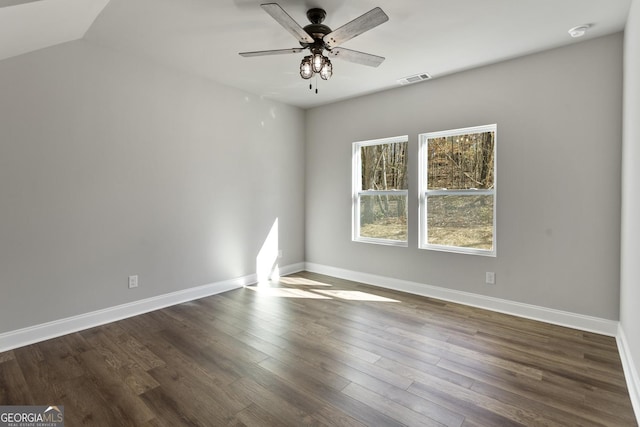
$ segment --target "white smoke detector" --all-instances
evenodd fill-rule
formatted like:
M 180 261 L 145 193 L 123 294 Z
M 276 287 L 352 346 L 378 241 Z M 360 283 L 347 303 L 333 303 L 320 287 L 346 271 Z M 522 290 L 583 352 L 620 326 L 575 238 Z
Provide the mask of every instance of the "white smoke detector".
M 584 25 L 577 26 L 572 28 L 568 30 L 569 35 L 574 38 L 576 38 L 584 36 L 589 29 L 590 29 L 592 25 L 590 24 L 582 24 Z

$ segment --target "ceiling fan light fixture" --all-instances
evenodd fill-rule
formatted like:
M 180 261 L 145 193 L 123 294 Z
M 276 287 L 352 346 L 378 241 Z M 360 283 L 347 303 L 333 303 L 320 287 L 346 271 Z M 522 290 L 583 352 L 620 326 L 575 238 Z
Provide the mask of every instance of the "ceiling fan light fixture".
M 300 76 L 304 79 L 309 79 L 313 76 L 314 72 L 313 71 L 311 61 L 311 56 L 305 56 L 302 61 L 300 67 Z
M 332 65 L 329 59 L 327 58 L 326 57 L 325 62 L 320 72 L 320 77 L 324 80 L 328 80 L 332 75 Z
M 319 73 L 322 69 L 325 63 L 326 59 L 321 53 L 314 53 L 312 59 L 312 68 L 314 72 Z

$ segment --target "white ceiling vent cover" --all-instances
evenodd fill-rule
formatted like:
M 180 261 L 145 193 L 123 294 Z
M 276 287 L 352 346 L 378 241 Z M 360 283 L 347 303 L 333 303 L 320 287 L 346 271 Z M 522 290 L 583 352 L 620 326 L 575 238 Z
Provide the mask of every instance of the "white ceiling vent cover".
M 404 85 L 416 83 L 418 82 L 427 80 L 432 78 L 432 76 L 426 73 L 422 73 L 414 75 L 405 77 L 396 81 L 400 84 Z

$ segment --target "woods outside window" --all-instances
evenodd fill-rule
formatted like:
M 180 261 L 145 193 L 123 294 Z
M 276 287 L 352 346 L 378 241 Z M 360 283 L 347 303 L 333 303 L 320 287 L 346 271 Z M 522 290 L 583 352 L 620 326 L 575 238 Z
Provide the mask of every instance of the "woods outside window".
M 496 124 L 490 125 L 421 134 L 419 146 L 420 248 L 494 256 L 496 255 L 496 188 L 495 184 L 496 168 L 495 160 L 496 142 Z
M 353 163 L 352 206 L 353 224 L 352 239 L 356 241 L 401 246 L 407 246 L 407 201 L 408 195 L 407 156 L 408 136 L 387 138 L 353 143 L 352 161 Z

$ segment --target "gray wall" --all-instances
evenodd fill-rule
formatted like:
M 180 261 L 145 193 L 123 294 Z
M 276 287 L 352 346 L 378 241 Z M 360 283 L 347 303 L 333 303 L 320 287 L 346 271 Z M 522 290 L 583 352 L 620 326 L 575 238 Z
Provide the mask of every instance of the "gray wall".
M 417 84 L 309 110 L 306 117 L 306 260 L 313 263 L 480 294 L 617 321 L 619 313 L 620 191 L 622 104 L 622 33 L 605 37 Z M 422 132 L 443 130 L 497 122 L 497 252 L 497 258 L 417 250 L 417 135 Z M 351 142 L 404 134 L 410 136 L 410 189 L 409 248 L 402 248 L 351 242 Z M 484 284 L 486 270 L 496 272 L 496 285 Z
M 622 233 L 620 323 L 627 339 L 630 354 L 636 369 L 640 369 L 640 311 L 637 306 L 640 301 L 640 265 L 639 261 L 640 249 L 640 172 L 640 0 L 633 0 L 625 32 L 624 89 L 623 171 Z
M 280 265 L 304 262 L 304 114 L 301 110 L 163 68 L 79 41 L 0 62 L 0 333 L 161 294 L 256 273 L 256 256 L 277 217 L 281 250 L 285 253 Z M 128 290 L 127 275 L 139 274 L 140 288 Z

